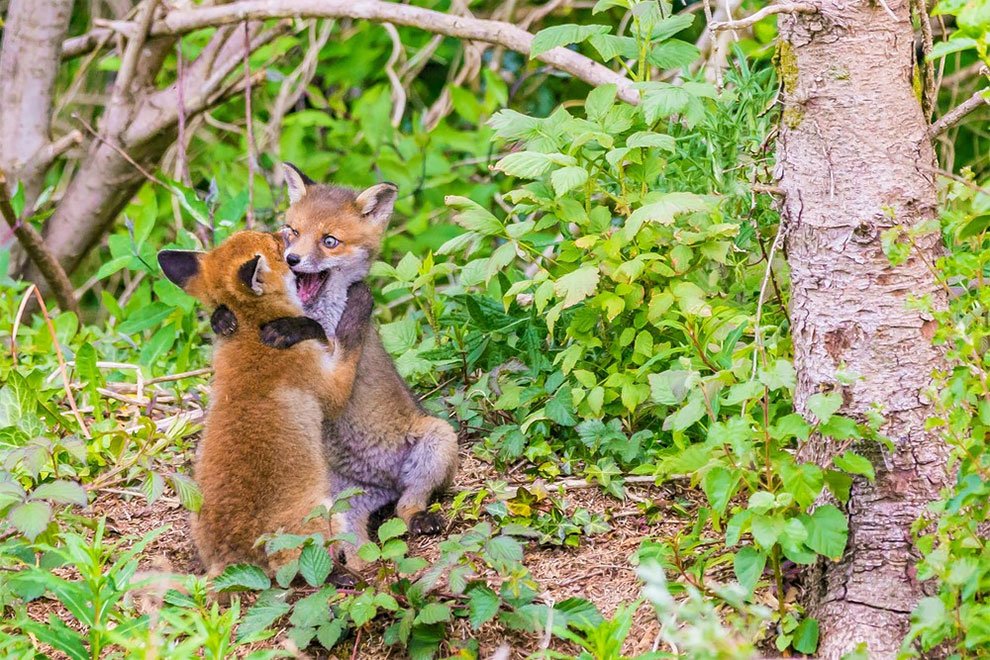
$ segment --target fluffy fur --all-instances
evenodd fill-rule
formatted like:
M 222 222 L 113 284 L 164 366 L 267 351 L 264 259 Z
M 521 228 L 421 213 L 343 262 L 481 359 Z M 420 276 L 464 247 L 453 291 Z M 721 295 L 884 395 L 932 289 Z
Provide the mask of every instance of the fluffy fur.
M 293 555 L 284 553 L 268 557 L 256 540 L 265 533 L 282 532 L 336 534 L 321 517 L 303 521 L 318 505 L 328 503 L 329 477 L 321 431 L 323 420 L 337 418 L 348 404 L 371 310 L 370 291 L 354 291 L 342 317 L 354 331 L 338 340 L 336 350 L 330 351 L 321 328 L 301 316 L 302 308 L 295 289 L 295 279 L 283 259 L 281 241 L 272 234 L 240 231 L 210 253 L 162 251 L 158 259 L 167 277 L 208 306 L 231 310 L 241 330 L 217 342 L 213 361 L 215 372 L 211 400 L 194 470 L 204 498 L 200 512 L 192 517 L 193 539 L 210 576 L 217 574 L 229 563 L 251 562 L 274 570 Z M 262 342 L 295 333 L 299 343 L 283 342 L 281 350 Z

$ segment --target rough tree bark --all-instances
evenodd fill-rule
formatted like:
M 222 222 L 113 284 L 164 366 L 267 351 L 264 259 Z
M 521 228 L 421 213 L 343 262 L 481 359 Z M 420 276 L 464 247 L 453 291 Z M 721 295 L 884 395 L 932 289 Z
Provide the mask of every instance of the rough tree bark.
M 909 296 L 931 296 L 937 306 L 946 302 L 930 268 L 942 247 L 937 230 L 916 239 L 909 260 L 892 267 L 881 249 L 881 232 L 896 225 L 913 227 L 936 218 L 935 159 L 925 118 L 912 86 L 913 33 L 907 0 L 887 0 L 886 5 L 865 0 L 814 0 L 818 13 L 781 16 L 778 54 L 784 106 L 777 151 L 788 257 L 792 280 L 791 318 L 798 382 L 795 405 L 804 413 L 808 397 L 820 391 L 842 391 L 844 413 L 859 418 L 877 404 L 887 417 L 883 432 L 896 445 L 893 452 L 871 447 L 877 482 L 856 481 L 848 507 L 850 535 L 845 557 L 836 564 L 822 565 L 810 573 L 807 596 L 810 613 L 822 626 L 821 658 L 837 658 L 865 641 L 871 658 L 893 657 L 907 628 L 910 612 L 922 593 L 912 571 L 915 557 L 909 528 L 946 482 L 944 446 L 936 433 L 926 432 L 923 424 L 933 410 L 924 393 L 944 357 L 930 344 L 935 322 L 907 304 Z M 818 438 L 808 447 L 815 460 L 827 464 L 835 450 L 834 444 Z M 842 386 L 838 372 L 857 374 L 854 384 Z

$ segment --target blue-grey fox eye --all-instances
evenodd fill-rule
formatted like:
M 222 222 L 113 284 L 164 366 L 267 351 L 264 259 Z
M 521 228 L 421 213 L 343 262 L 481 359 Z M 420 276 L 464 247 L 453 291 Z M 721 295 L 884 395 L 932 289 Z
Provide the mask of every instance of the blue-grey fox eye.
M 338 246 L 340 242 L 338 239 L 331 235 L 327 235 L 321 240 L 324 246 L 330 249 L 334 248 Z

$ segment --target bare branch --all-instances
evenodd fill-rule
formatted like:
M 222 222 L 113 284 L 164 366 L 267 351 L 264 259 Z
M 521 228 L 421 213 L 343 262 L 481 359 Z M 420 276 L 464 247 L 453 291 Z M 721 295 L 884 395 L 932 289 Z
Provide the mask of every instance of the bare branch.
M 913 0 L 911 4 L 917 15 L 922 35 L 922 55 L 923 61 L 919 63 L 924 72 L 924 88 L 922 96 L 922 107 L 926 121 L 930 121 L 937 98 L 934 63 L 929 57 L 933 48 L 933 36 L 928 7 L 927 0 Z
M 808 3 L 799 2 L 795 3 L 774 4 L 766 7 L 745 18 L 737 20 L 715 23 L 710 26 L 713 31 L 730 30 L 740 30 L 748 28 L 770 15 L 785 13 L 817 13 L 818 10 L 816 6 Z
M 32 205 L 41 190 L 45 168 L 32 160 L 49 144 L 53 93 L 60 62 L 59 51 L 68 26 L 73 0 L 12 0 L 7 15 L 0 52 L 0 90 L 4 91 L 0 109 L 0 166 L 10 178 L 22 182 L 28 205 Z
M 0 170 L 0 213 L 29 257 L 36 266 L 56 298 L 60 307 L 65 311 L 73 311 L 78 317 L 80 313 L 78 303 L 74 295 L 72 285 L 67 275 L 55 257 L 48 251 L 41 236 L 30 223 L 20 221 L 12 206 L 9 196 L 6 177 Z
M 376 0 L 240 0 L 228 4 L 170 11 L 163 19 L 154 22 L 150 32 L 152 36 L 184 34 L 195 30 L 252 20 L 304 17 L 315 18 L 353 18 L 417 28 L 466 40 L 495 44 L 523 54 L 530 54 L 533 35 L 517 26 L 506 22 L 451 15 L 414 6 Z M 537 59 L 593 85 L 617 84 L 619 98 L 630 103 L 638 103 L 639 95 L 630 80 L 600 64 L 573 51 L 563 48 L 556 48 L 538 55 Z M 135 22 L 119 21 L 105 23 L 108 27 L 130 35 L 139 29 Z M 801 3 L 793 5 L 776 5 L 770 13 L 785 11 L 815 11 L 812 5 Z M 77 44 L 67 44 L 67 48 L 78 48 Z
M 955 108 L 944 115 L 930 126 L 929 132 L 932 137 L 937 136 L 951 128 L 957 124 L 967 115 L 977 109 L 990 104 L 990 88 L 985 88 L 976 92 L 968 99 Z
M 117 74 L 110 104 L 111 107 L 123 107 L 125 99 L 131 94 L 131 85 L 136 73 L 141 51 L 147 38 L 158 2 L 157 0 L 145 0 L 136 17 L 137 31 L 131 35 L 123 54 L 120 67 Z

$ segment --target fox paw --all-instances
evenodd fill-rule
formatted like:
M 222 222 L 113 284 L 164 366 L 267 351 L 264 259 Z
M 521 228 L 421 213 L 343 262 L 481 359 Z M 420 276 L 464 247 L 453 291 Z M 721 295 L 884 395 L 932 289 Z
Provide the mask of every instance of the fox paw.
M 236 315 L 225 305 L 220 305 L 211 316 L 211 327 L 214 333 L 220 336 L 229 336 L 234 334 L 238 327 Z
M 305 340 L 314 339 L 325 341 L 326 339 L 324 331 L 317 321 L 306 317 L 283 317 L 264 324 L 260 327 L 260 339 L 267 346 L 279 349 L 287 349 Z
M 437 535 L 444 529 L 444 520 L 442 516 L 436 513 L 425 511 L 420 511 L 413 514 L 410 518 L 408 526 L 410 536 L 433 535 Z
M 350 285 L 347 294 L 346 305 L 338 323 L 335 334 L 338 341 L 345 348 L 351 348 L 359 344 L 363 339 L 371 316 L 373 299 L 370 289 L 364 281 L 359 281 Z

